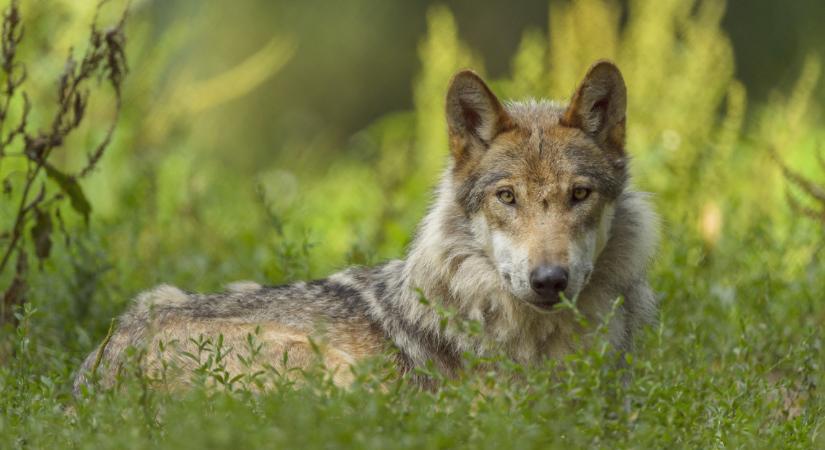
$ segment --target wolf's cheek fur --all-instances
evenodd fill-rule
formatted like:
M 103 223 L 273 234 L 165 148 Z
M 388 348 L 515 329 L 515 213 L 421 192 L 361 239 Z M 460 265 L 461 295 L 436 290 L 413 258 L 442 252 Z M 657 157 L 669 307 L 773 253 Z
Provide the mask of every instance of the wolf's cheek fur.
M 567 289 L 565 289 L 565 295 L 571 299 L 578 295 L 578 294 L 587 282 L 593 270 L 597 244 L 597 230 L 589 229 L 576 238 L 570 241 L 568 250 L 569 260 L 569 276 Z
M 609 240 L 615 215 L 615 203 L 610 202 L 604 206 L 598 226 L 598 233 L 596 239 L 596 250 L 592 260 L 594 264 L 606 246 Z
M 520 246 L 505 232 L 491 227 L 484 213 L 477 213 L 472 220 L 473 233 L 478 241 L 484 243 L 484 249 L 506 286 L 509 286 L 511 294 L 522 299 L 528 299 L 532 294 L 528 276 L 529 272 L 529 254 L 528 250 Z
M 491 240 L 493 255 L 497 269 L 501 275 L 510 286 L 512 294 L 517 297 L 522 299 L 526 299 L 531 296 L 532 292 L 529 280 L 529 251 L 516 243 L 507 233 L 497 230 L 493 230 L 491 234 L 492 240 Z
M 611 202 L 602 208 L 599 218 L 595 227 L 589 227 L 580 232 L 578 236 L 570 240 L 569 251 L 569 284 L 564 294 L 571 298 L 579 294 L 589 280 L 596 262 L 609 241 L 613 221 L 615 214 L 615 207 Z

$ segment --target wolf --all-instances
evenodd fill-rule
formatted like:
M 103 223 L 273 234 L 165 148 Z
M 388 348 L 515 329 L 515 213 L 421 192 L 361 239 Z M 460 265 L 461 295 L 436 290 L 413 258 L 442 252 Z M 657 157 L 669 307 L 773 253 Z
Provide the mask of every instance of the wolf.
M 420 225 L 405 258 L 370 267 L 351 267 L 320 280 L 268 287 L 251 282 L 234 283 L 218 294 L 196 294 L 165 284 L 139 295 L 104 342 L 87 357 L 74 380 L 77 392 L 92 380 L 110 387 L 125 363 L 128 348 L 144 348 L 139 364 L 146 373 L 155 373 L 170 365 L 194 371 L 198 363 L 191 358 L 203 336 L 217 340 L 226 350 L 225 369 L 232 374 L 244 370 L 242 351 L 253 335 L 261 343 L 256 357 L 272 367 L 301 368 L 320 362 L 332 372 L 335 384 L 352 383 L 351 366 L 365 359 L 389 354 L 400 373 L 411 373 L 422 367 L 434 368 L 447 376 L 456 376 L 463 368 L 463 355 L 502 355 L 528 367 L 563 356 L 586 344 L 596 324 L 605 325 L 607 338 L 618 353 L 631 350 L 634 332 L 656 319 L 657 302 L 646 276 L 658 242 L 658 221 L 648 195 L 630 188 L 629 159 L 625 146 L 627 92 L 623 78 L 615 63 L 602 60 L 591 65 L 567 104 L 544 100 L 501 102 L 478 75 L 467 69 L 453 76 L 446 95 L 446 117 L 450 158 L 435 191 L 434 200 Z M 478 323 L 478 333 L 467 333 L 457 326 L 443 325 L 444 310 L 452 311 L 454 320 Z M 576 308 L 559 308 L 566 299 L 572 299 Z

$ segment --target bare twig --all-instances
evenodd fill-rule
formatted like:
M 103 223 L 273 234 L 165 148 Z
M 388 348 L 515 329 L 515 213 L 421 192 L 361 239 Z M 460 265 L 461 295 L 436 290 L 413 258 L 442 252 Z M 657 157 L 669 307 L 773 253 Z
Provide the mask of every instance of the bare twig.
M 92 367 L 90 372 L 90 376 L 93 380 L 97 379 L 97 371 L 102 360 L 105 350 L 111 339 L 113 334 L 115 324 L 115 320 L 116 319 L 112 318 L 110 324 L 107 334 L 105 337 L 98 350 Z
M 21 256 L 25 257 L 26 231 L 32 218 L 35 224 L 30 227 L 31 244 L 35 246 L 35 256 L 41 261 L 48 256 L 51 247 L 52 215 L 57 216 L 61 231 L 65 234 L 65 228 L 57 206 L 67 197 L 72 208 L 88 222 L 91 207 L 78 181 L 87 176 L 94 170 L 111 142 L 120 113 L 122 85 L 128 70 L 124 48 L 126 40 L 124 32 L 127 10 L 115 25 L 105 30 L 98 29 L 96 13 L 90 28 L 89 45 L 79 61 L 70 53 L 57 80 L 56 100 L 58 105 L 47 129 L 32 131 L 29 123 L 32 107 L 29 97 L 22 89 L 27 78 L 26 66 L 18 57 L 17 49 L 24 36 L 18 0 L 12 0 L 3 13 L 0 35 L 0 74 L 5 80 L 0 87 L 0 163 L 7 157 L 24 157 L 26 161 L 23 177 L 15 183 L 9 173 L 3 181 L 3 190 L 8 194 L 15 193 L 19 196 L 10 228 L 5 230 L 0 224 L 0 232 L 5 238 L 0 249 L 0 278 L 14 255 L 18 255 L 18 263 L 15 268 L 12 285 L 4 289 L 4 299 L 17 299 L 8 307 L 19 305 L 25 290 L 25 273 L 28 265 L 19 263 Z M 87 163 L 75 174 L 63 172 L 50 162 L 51 153 L 63 146 L 67 139 L 82 124 L 91 95 L 91 84 L 103 79 L 115 95 L 114 117 L 108 126 L 103 138 L 87 155 Z M 16 122 L 5 134 L 3 130 L 11 115 L 11 107 L 15 99 L 23 104 Z M 19 151 L 8 151 L 12 145 L 20 145 Z M 40 190 L 34 191 L 35 184 L 40 184 Z M 98 4 L 98 12 L 106 0 Z

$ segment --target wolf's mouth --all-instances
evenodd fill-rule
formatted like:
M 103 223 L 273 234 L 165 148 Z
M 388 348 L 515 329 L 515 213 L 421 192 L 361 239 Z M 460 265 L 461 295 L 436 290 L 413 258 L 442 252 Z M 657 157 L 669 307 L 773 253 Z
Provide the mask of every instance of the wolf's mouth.
M 554 311 L 556 306 L 561 302 L 559 298 L 556 300 L 526 301 L 524 302 L 540 312 L 546 313 Z

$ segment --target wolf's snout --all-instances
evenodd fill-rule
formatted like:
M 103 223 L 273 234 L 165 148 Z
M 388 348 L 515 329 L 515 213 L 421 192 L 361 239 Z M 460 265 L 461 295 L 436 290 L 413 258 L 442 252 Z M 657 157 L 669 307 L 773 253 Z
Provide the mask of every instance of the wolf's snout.
M 541 265 L 534 269 L 530 275 L 530 283 L 533 290 L 543 298 L 547 300 L 554 301 L 558 299 L 558 294 L 566 289 L 568 282 L 568 272 L 560 266 L 552 265 Z

